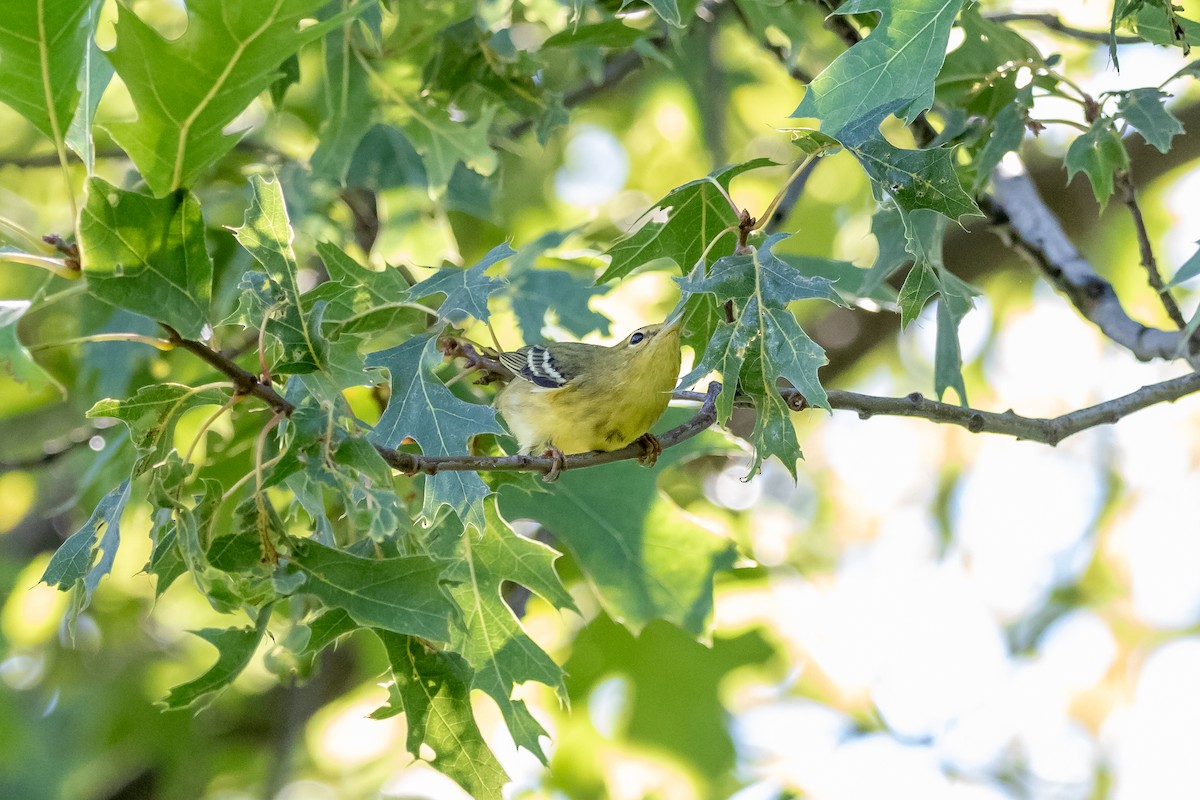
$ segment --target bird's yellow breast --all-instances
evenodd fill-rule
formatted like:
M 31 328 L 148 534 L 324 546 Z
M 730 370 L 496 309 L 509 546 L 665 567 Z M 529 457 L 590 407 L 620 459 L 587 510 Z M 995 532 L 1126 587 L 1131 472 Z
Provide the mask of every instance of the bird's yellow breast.
M 497 397 L 496 404 L 524 453 L 538 453 L 554 447 L 565 453 L 620 449 L 645 434 L 665 410 L 678 377 L 680 362 L 677 333 L 673 343 L 645 363 L 628 364 L 631 368 L 619 373 L 583 377 L 561 388 L 545 389 L 523 380 L 512 380 Z

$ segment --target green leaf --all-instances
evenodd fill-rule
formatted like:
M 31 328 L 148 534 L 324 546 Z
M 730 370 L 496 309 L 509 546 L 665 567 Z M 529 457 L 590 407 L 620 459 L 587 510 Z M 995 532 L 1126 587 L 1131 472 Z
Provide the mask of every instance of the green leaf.
M 137 112 L 136 121 L 110 123 L 107 127 L 116 142 L 128 153 L 152 190 L 159 196 L 192 184 L 201 173 L 227 153 L 241 137 L 241 133 L 226 134 L 222 131 L 282 74 L 279 67 L 303 46 L 364 8 L 366 2 L 322 22 L 306 26 L 299 24 L 325 5 L 325 0 L 279 0 L 272 5 L 243 3 L 238 0 L 194 0 L 187 4 L 188 23 L 182 35 L 168 40 L 137 16 L 126 4 L 117 4 L 116 45 L 109 53 L 109 58 L 127 88 Z
M 92 3 L 85 25 L 88 33 L 85 51 L 78 78 L 79 102 L 65 137 L 65 142 L 83 161 L 89 175 L 93 174 L 95 157 L 93 138 L 93 127 L 98 104 L 114 73 L 113 68 L 107 57 L 96 44 L 91 32 L 95 30 L 97 17 L 102 3 Z
M 1156 88 L 1149 87 L 1132 90 L 1121 94 L 1118 103 L 1118 113 L 1126 119 L 1132 127 L 1136 129 L 1146 142 L 1165 154 L 1170 150 L 1172 138 L 1184 133 L 1184 127 L 1177 117 L 1165 106 L 1165 100 L 1169 95 Z
M 986 187 L 996 167 L 1007 153 L 1017 150 L 1024 138 L 1025 132 L 1024 111 L 1018 103 L 1010 103 L 1000 110 L 987 134 L 982 148 L 972 163 L 975 174 L 972 190 L 977 196 Z
M 1064 165 L 1068 171 L 1068 182 L 1079 172 L 1085 173 L 1090 181 L 1097 202 L 1103 207 L 1113 192 L 1114 172 L 1129 168 L 1128 157 L 1123 144 L 1106 119 L 1102 118 L 1092 124 L 1089 130 L 1076 138 L 1069 147 L 1064 159 Z
M 187 191 L 158 199 L 112 186 L 101 178 L 94 177 L 88 180 L 86 206 L 81 210 L 79 231 L 82 267 L 92 294 L 111 305 L 134 311 L 171 326 L 186 338 L 197 339 L 208 322 L 213 269 L 206 247 L 203 217 L 198 199 Z
M 101 578 L 111 571 L 120 539 L 119 521 L 130 495 L 130 481 L 127 479 L 101 499 L 86 523 L 62 544 L 52 557 L 40 580 L 63 591 L 74 590 L 75 596 L 68 613 L 68 622 L 72 632 L 79 613 L 86 609 Z
M 294 236 L 279 180 L 268 181 L 255 175 L 251 181 L 253 192 L 252 204 L 246 211 L 243 225 L 233 230 L 237 240 L 263 267 L 270 282 L 263 281 L 262 273 L 248 273 L 242 280 L 256 291 L 260 301 L 245 321 L 251 328 L 263 325 L 279 341 L 284 351 L 283 364 L 275 364 L 276 371 L 304 373 L 326 368 L 328 358 L 327 343 L 321 338 L 318 325 L 313 325 L 300 300 L 295 253 L 292 246 Z
M 196 388 L 174 383 L 162 383 L 143 387 L 131 398 L 124 400 L 109 398 L 97 402 L 86 414 L 89 418 L 106 417 L 119 419 L 128 426 L 132 441 L 140 456 L 134 471 L 135 477 L 162 462 L 173 447 L 174 429 L 182 414 L 192 408 L 205 405 L 224 405 L 230 396 L 226 390 L 215 388 Z
M 877 242 L 877 258 L 863 281 L 861 291 L 865 294 L 869 294 L 884 286 L 886 282 L 901 266 L 910 261 L 910 255 L 907 249 L 907 240 L 903 215 L 894 205 L 889 204 L 876 211 L 872 218 L 871 231 Z
M 295 540 L 291 542 L 292 550 L 290 569 L 306 576 L 300 591 L 314 595 L 327 605 L 345 610 L 361 625 L 420 637 L 427 640 L 444 642 L 450 640 L 450 621 L 455 611 L 441 584 L 444 565 L 421 556 L 368 559 L 330 548 L 311 540 Z
M 358 145 L 373 123 L 373 100 L 370 90 L 370 78 L 354 54 L 351 32 L 355 22 L 347 21 L 342 24 L 341 28 L 330 33 L 324 40 L 325 58 L 322 88 L 326 119 L 321 128 L 318 146 L 311 159 L 311 163 L 314 176 L 343 184 Z
M 717 419 L 720 424 L 726 423 L 732 413 L 738 386 L 738 379 L 750 345 L 756 334 L 756 330 L 750 318 L 743 314 L 736 323 L 719 322 L 710 339 L 703 349 L 703 354 L 692 371 L 681 379 L 680 386 L 689 386 L 704 376 L 714 372 L 721 376 L 722 391 L 717 400 Z
M 554 570 L 555 551 L 541 543 L 518 536 L 500 516 L 492 499 L 485 503 L 486 525 L 480 536 L 451 526 L 441 537 L 438 555 L 451 561 L 444 577 L 456 582 L 449 590 L 462 615 L 463 631 L 456 634 L 451 646 L 468 661 L 473 671 L 471 687 L 486 692 L 497 703 L 517 744 L 546 761 L 538 738 L 547 734 L 521 701 L 511 697 L 515 685 L 533 680 L 564 691 L 562 670 L 528 635 L 502 596 L 502 584 L 507 580 L 532 590 L 558 608 L 579 612 Z
M 898 103 L 875 110 L 839 131 L 838 138 L 845 148 L 854 154 L 874 184 L 876 198 L 881 199 L 885 194 L 893 199 L 902 211 L 925 209 L 935 210 L 953 220 L 965 215 L 980 215 L 979 209 L 960 184 L 949 149 L 904 150 L 893 146 L 879 133 L 879 125 L 887 114 L 898 108 Z
M 1193 278 L 1200 273 L 1200 250 L 1198 250 L 1178 269 L 1169 283 L 1164 287 L 1164 291 L 1171 289 Z
M 775 246 L 793 234 L 777 233 L 768 237 L 753 251 L 745 254 L 725 256 L 717 261 L 706 273 L 699 267 L 685 278 L 676 280 L 687 293 L 706 292 L 715 294 L 720 298 L 738 298 L 761 297 L 765 304 L 782 305 L 795 300 L 820 299 L 843 305 L 828 279 L 805 275 L 773 254 Z
M 411 116 L 403 129 L 410 142 L 423 159 L 430 190 L 436 196 L 441 196 L 446 190 L 457 165 L 461 163 L 475 172 L 484 176 L 491 175 L 498 167 L 498 156 L 489 143 L 489 135 L 496 108 L 486 109 L 472 125 L 453 120 L 444 108 L 428 105 L 418 107 L 411 103 L 407 106 Z
M 365 187 L 376 191 L 403 186 L 418 186 L 424 188 L 428 185 L 425 168 L 420 156 L 403 132 L 389 125 L 379 124 L 370 129 L 361 140 L 353 156 L 346 178 L 347 185 Z
M 6 4 L 0 23 L 0 62 L 4 68 L 4 80 L 0 82 L 0 100 L 14 109 L 57 144 L 62 145 L 79 100 L 78 75 L 88 49 L 86 41 L 94 29 L 92 10 L 97 0 L 42 0 L 42 2 L 19 2 Z
M 483 739 L 473 715 L 470 699 L 470 669 L 462 658 L 455 654 L 428 650 L 419 642 L 409 637 L 376 631 L 386 650 L 394 682 L 391 692 L 394 704 L 372 714 L 376 718 L 382 718 L 403 710 L 407 728 L 407 749 L 415 758 L 424 758 L 422 752 L 425 746 L 435 753 L 429 764 L 455 781 L 475 800 L 500 800 L 503 786 L 509 778 Z
M 468 453 L 468 440 L 478 433 L 504 433 L 493 408 L 464 401 L 452 394 L 431 372 L 431 364 L 441 360 L 435 338 L 414 337 L 400 346 L 370 354 L 367 365 L 387 368 L 391 374 L 392 392 L 388 405 L 370 437 L 371 441 L 396 448 L 408 437 L 416 441 L 425 455 L 462 455 Z M 427 521 L 435 520 L 443 505 L 449 505 L 464 523 L 482 531 L 485 527 L 482 504 L 489 491 L 476 472 L 440 472 L 426 477 L 425 493 L 422 514 Z
M 901 324 L 904 329 L 918 317 L 928 301 L 937 291 L 937 279 L 933 268 L 924 262 L 916 262 L 910 271 L 902 286 L 898 300 L 901 312 Z
M 886 3 L 879 0 L 850 0 L 839 5 L 835 13 L 845 15 L 880 11 L 880 20 L 867 38 L 851 47 L 839 56 L 811 82 L 801 103 L 791 116 L 819 118 L 823 132 L 841 140 L 843 129 L 865 117 L 882 121 L 882 116 L 875 117 L 875 110 L 884 107 L 897 111 L 906 124 L 912 122 L 919 113 L 931 107 L 934 97 L 934 81 L 943 63 L 952 25 L 963 0 L 898 0 Z
M 589 301 L 592 296 L 605 294 L 606 289 L 592 285 L 591 281 L 563 270 L 545 269 L 531 269 L 509 277 L 511 306 L 526 341 L 536 341 L 542 338 L 548 313 L 560 327 L 581 338 L 594 330 L 608 336 L 610 325 L 608 318 L 590 308 Z
M 324 323 L 332 328 L 332 335 L 349 334 L 361 335 L 402 328 L 406 324 L 425 321 L 425 312 L 415 309 L 409 293 L 409 285 L 400 271 L 391 267 L 376 271 L 364 267 L 335 245 L 327 242 L 318 242 L 316 248 L 331 279 L 304 294 L 302 299 L 307 307 L 322 301 L 327 303 L 323 317 Z
M 680 28 L 684 27 L 677 0 L 643 0 L 645 3 L 653 8 L 656 14 L 666 22 L 675 27 Z M 636 0 L 623 0 L 621 8 L 623 10 L 630 5 L 636 2 Z
M 255 653 L 265 633 L 272 609 L 268 606 L 258 611 L 258 623 L 253 627 L 223 629 L 217 628 L 207 628 L 191 632 L 215 647 L 218 652 L 217 661 L 210 669 L 196 679 L 172 688 L 162 704 L 165 709 L 174 710 L 195 706 L 198 710 L 208 705 L 242 673 Z
M 489 296 L 501 290 L 505 286 L 502 280 L 486 276 L 485 272 L 497 263 L 513 256 L 517 252 L 505 243 L 493 248 L 477 265 L 467 269 L 446 267 L 411 288 L 411 298 L 423 298 L 440 293 L 446 295 L 439 308 L 440 315 L 453 321 L 460 321 L 464 315 L 486 322 L 489 317 L 487 302 Z
M 814 155 L 830 151 L 839 146 L 839 142 L 831 136 L 817 130 L 807 129 L 790 129 L 786 131 L 791 134 L 791 143 L 799 148 L 807 155 Z
M 968 114 L 994 120 L 1002 111 L 1011 107 L 1020 93 L 1017 84 L 1020 68 L 1026 66 L 1035 70 L 1044 63 L 1038 49 L 1007 25 L 984 19 L 975 7 L 965 8 L 957 21 L 963 35 L 963 42 L 948 55 L 937 77 L 937 96 L 942 105 L 960 108 Z
M 188 571 L 179 548 L 177 530 L 172 510 L 168 508 L 160 508 L 155 511 L 152 533 L 153 546 L 150 558 L 144 568 L 145 572 L 156 576 L 155 589 L 155 598 L 160 597 L 178 577 Z
M 738 387 L 753 400 L 758 416 L 753 441 L 757 454 L 751 471 L 757 471 L 765 457 L 776 454 L 793 474 L 800 451 L 792 425 L 790 409 L 780 397 L 778 379 L 785 379 L 813 405 L 828 408 L 828 400 L 816 373 L 827 362 L 823 350 L 806 335 L 786 305 L 799 299 L 822 299 L 843 304 L 827 279 L 806 275 L 773 254 L 773 248 L 789 234 L 774 234 L 747 254 L 727 256 L 717 261 L 706 275 L 699 266 L 684 279 L 677 279 L 685 296 L 699 292 L 715 294 L 718 301 L 731 298 L 741 309 L 732 324 L 719 322 L 695 370 L 682 380 L 686 385 L 712 370 L 720 373 L 723 386 L 717 407 L 719 420 L 728 419 Z
M 23 300 L 1 300 L 0 305 L 0 363 L 13 379 L 27 385 L 30 392 L 38 392 L 50 387 L 54 387 L 65 396 L 66 392 L 63 386 L 37 364 L 28 350 L 19 340 L 17 327 L 20 319 L 30 308 L 32 302 Z
M 1200 23 L 1180 16 L 1175 12 L 1176 5 L 1168 0 L 1160 0 L 1160 2 L 1136 3 L 1140 9 L 1136 16 L 1135 26 L 1137 34 L 1147 41 L 1160 45 L 1177 46 L 1181 48 L 1185 56 L 1189 54 L 1191 43 L 1200 42 Z
M 619 48 L 627 48 L 647 35 L 647 31 L 626 24 L 623 18 L 614 18 L 587 25 L 570 26 L 549 37 L 542 45 L 543 50 L 554 48 L 568 48 L 573 49 L 588 46 Z
M 712 583 L 714 575 L 731 567 L 736 555 L 732 544 L 697 524 L 656 487 L 656 474 L 627 460 L 579 472 L 565 471 L 546 493 L 529 494 L 510 484 L 499 489 L 499 509 L 505 520 L 531 519 L 543 524 L 574 557 L 606 610 L 612 617 L 636 632 L 652 619 L 666 619 L 696 636 L 702 634 L 712 609 Z M 693 437 L 686 444 L 667 449 L 658 460 L 661 469 L 678 463 L 689 455 L 715 447 L 728 447 L 716 433 Z M 668 419 L 682 416 L 669 409 Z
M 747 171 L 777 165 L 768 159 L 760 158 L 716 171 L 708 177 L 687 183 L 675 189 L 656 203 L 646 216 L 665 214 L 666 220 L 661 222 L 650 219 L 638 230 L 609 249 L 610 265 L 596 281 L 600 283 L 623 277 L 639 266 L 661 258 L 671 259 L 685 274 L 695 266 L 710 243 L 724 229 L 738 224 L 738 217 L 727 198 L 730 183 L 733 178 Z M 725 233 L 725 238 L 709 251 L 706 264 L 732 252 L 736 241 L 736 232 Z

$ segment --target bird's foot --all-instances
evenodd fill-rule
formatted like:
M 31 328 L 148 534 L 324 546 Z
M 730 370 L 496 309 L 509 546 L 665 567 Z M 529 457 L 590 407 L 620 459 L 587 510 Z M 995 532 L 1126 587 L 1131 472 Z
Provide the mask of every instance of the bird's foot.
M 545 451 L 543 455 L 552 459 L 553 462 L 551 468 L 543 477 L 543 481 L 547 483 L 551 483 L 557 480 L 562 471 L 566 469 L 565 453 L 561 450 L 551 444 Z
M 642 446 L 644 451 L 642 456 L 637 459 L 639 464 L 648 468 L 653 467 L 663 450 L 662 445 L 654 435 L 650 433 L 645 433 L 637 440 Z

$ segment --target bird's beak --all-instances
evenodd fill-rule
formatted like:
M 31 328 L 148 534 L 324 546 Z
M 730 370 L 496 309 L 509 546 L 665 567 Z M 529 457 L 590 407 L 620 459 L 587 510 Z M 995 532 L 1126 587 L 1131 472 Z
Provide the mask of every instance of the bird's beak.
M 682 302 L 672 312 L 664 322 L 659 333 L 668 333 L 677 331 L 681 328 L 684 316 L 685 307 Z

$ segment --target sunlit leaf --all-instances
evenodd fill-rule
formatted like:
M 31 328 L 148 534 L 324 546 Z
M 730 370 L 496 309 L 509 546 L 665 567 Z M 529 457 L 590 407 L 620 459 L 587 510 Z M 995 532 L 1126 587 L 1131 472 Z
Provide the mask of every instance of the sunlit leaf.
M 279 180 L 268 181 L 256 175 L 251 181 L 253 192 L 253 202 L 246 211 L 243 225 L 234 231 L 237 240 L 267 272 L 263 273 L 247 273 L 242 282 L 255 294 L 243 296 L 243 309 L 253 309 L 243 313 L 244 321 L 251 327 L 265 326 L 278 340 L 283 349 L 283 364 L 275 364 L 274 369 L 280 372 L 307 372 L 328 367 L 328 344 L 320 335 L 319 325 L 314 325 L 301 304 L 296 259 L 292 244 L 294 237 Z
M 0 61 L 4 70 L 4 80 L 0 82 L 0 100 L 17 111 L 48 137 L 60 145 L 64 140 L 80 97 L 77 80 L 88 51 L 87 42 L 94 28 L 95 19 L 91 12 L 98 0 L 31 0 L 6 4 L 0 20 Z
M 670 259 L 685 273 L 693 268 L 720 231 L 738 224 L 738 216 L 728 199 L 729 185 L 733 178 L 747 171 L 776 165 L 768 159 L 760 158 L 719 170 L 707 177 L 687 183 L 673 190 L 657 202 L 647 214 L 650 218 L 634 233 L 616 244 L 607 252 L 612 261 L 596 283 L 623 277 L 636 268 L 657 259 Z M 724 235 L 724 239 L 709 250 L 705 262 L 709 263 L 732 252 L 736 241 L 736 231 Z M 658 214 L 666 214 L 666 221 L 657 221 Z
M 841 15 L 859 14 L 878 11 L 881 19 L 868 36 L 839 56 L 813 80 L 792 117 L 818 117 L 823 132 L 840 140 L 844 128 L 885 107 L 896 112 L 907 123 L 933 104 L 935 79 L 942 65 L 952 25 L 963 0 L 902 0 L 886 3 L 875 0 L 850 0 L 838 6 L 835 13 Z
M 223 405 L 228 399 L 229 393 L 222 388 L 204 387 L 195 388 L 175 383 L 162 383 L 142 387 L 133 397 L 123 400 L 108 398 L 95 403 L 86 415 L 91 418 L 106 417 L 119 419 L 128 426 L 132 440 L 140 455 L 135 475 L 145 471 L 164 459 L 173 446 L 174 430 L 182 414 L 192 408 L 204 405 Z
M 502 596 L 503 583 L 507 581 L 524 586 L 561 609 L 578 610 L 554 570 L 553 563 L 559 554 L 541 543 L 518 536 L 498 514 L 494 499 L 485 503 L 486 524 L 481 534 L 465 532 L 451 526 L 440 538 L 437 551 L 452 564 L 444 576 L 456 582 L 449 591 L 462 612 L 463 632 L 455 635 L 454 649 L 463 655 L 474 671 L 471 685 L 492 697 L 502 712 L 516 743 L 545 760 L 539 738 L 547 734 L 521 701 L 511 697 L 515 685 L 532 680 L 562 690 L 562 670 L 528 635 Z
M 130 495 L 130 480 L 125 480 L 101 499 L 86 523 L 62 544 L 51 558 L 40 580 L 63 591 L 75 590 L 74 599 L 69 611 L 68 622 L 73 627 L 77 617 L 90 603 L 93 594 L 101 579 L 111 571 L 120 539 L 120 519 Z
M 35 362 L 27 348 L 19 341 L 17 328 L 20 320 L 29 309 L 32 303 L 22 300 L 2 300 L 0 304 L 0 365 L 13 379 L 26 385 L 31 393 L 54 387 L 65 394 L 65 389 L 48 373 Z
M 95 176 L 88 181 L 86 206 L 81 210 L 79 231 L 82 267 L 92 294 L 106 302 L 168 324 L 186 338 L 197 339 L 208 322 L 213 266 L 206 247 L 203 218 L 198 200 L 187 191 L 160 198 L 120 189 Z
M 201 0 L 187 3 L 188 21 L 184 34 L 169 40 L 145 22 L 126 4 L 117 5 L 116 46 L 107 54 L 130 94 L 138 115 L 135 121 L 109 123 L 107 129 L 138 167 L 150 188 L 159 196 L 192 184 L 202 172 L 227 153 L 241 137 L 241 133 L 224 133 L 225 128 L 281 74 L 278 68 L 304 44 L 317 38 L 346 18 L 345 12 L 320 23 L 304 26 L 299 25 L 325 4 L 325 0 L 280 0 L 272 5 L 239 2 L 235 0 Z M 349 13 L 363 9 L 363 3 Z
M 197 636 L 203 639 L 218 650 L 217 662 L 200 677 L 171 689 L 170 693 L 163 699 L 162 704 L 166 709 L 179 709 L 193 706 L 201 708 L 210 703 L 242 673 L 255 653 L 264 634 L 271 615 L 270 606 L 258 611 L 258 622 L 254 627 L 232 628 L 228 629 L 210 628 L 192 631 Z
M 392 704 L 371 716 L 382 718 L 402 710 L 405 715 L 408 751 L 416 758 L 422 758 L 426 747 L 435 753 L 430 763 L 465 789 L 471 797 L 480 800 L 500 800 L 502 787 L 509 778 L 485 742 L 474 719 L 470 698 L 471 671 L 462 657 L 452 653 L 430 651 L 411 637 L 376 631 L 386 650 L 394 682 L 391 690 Z

